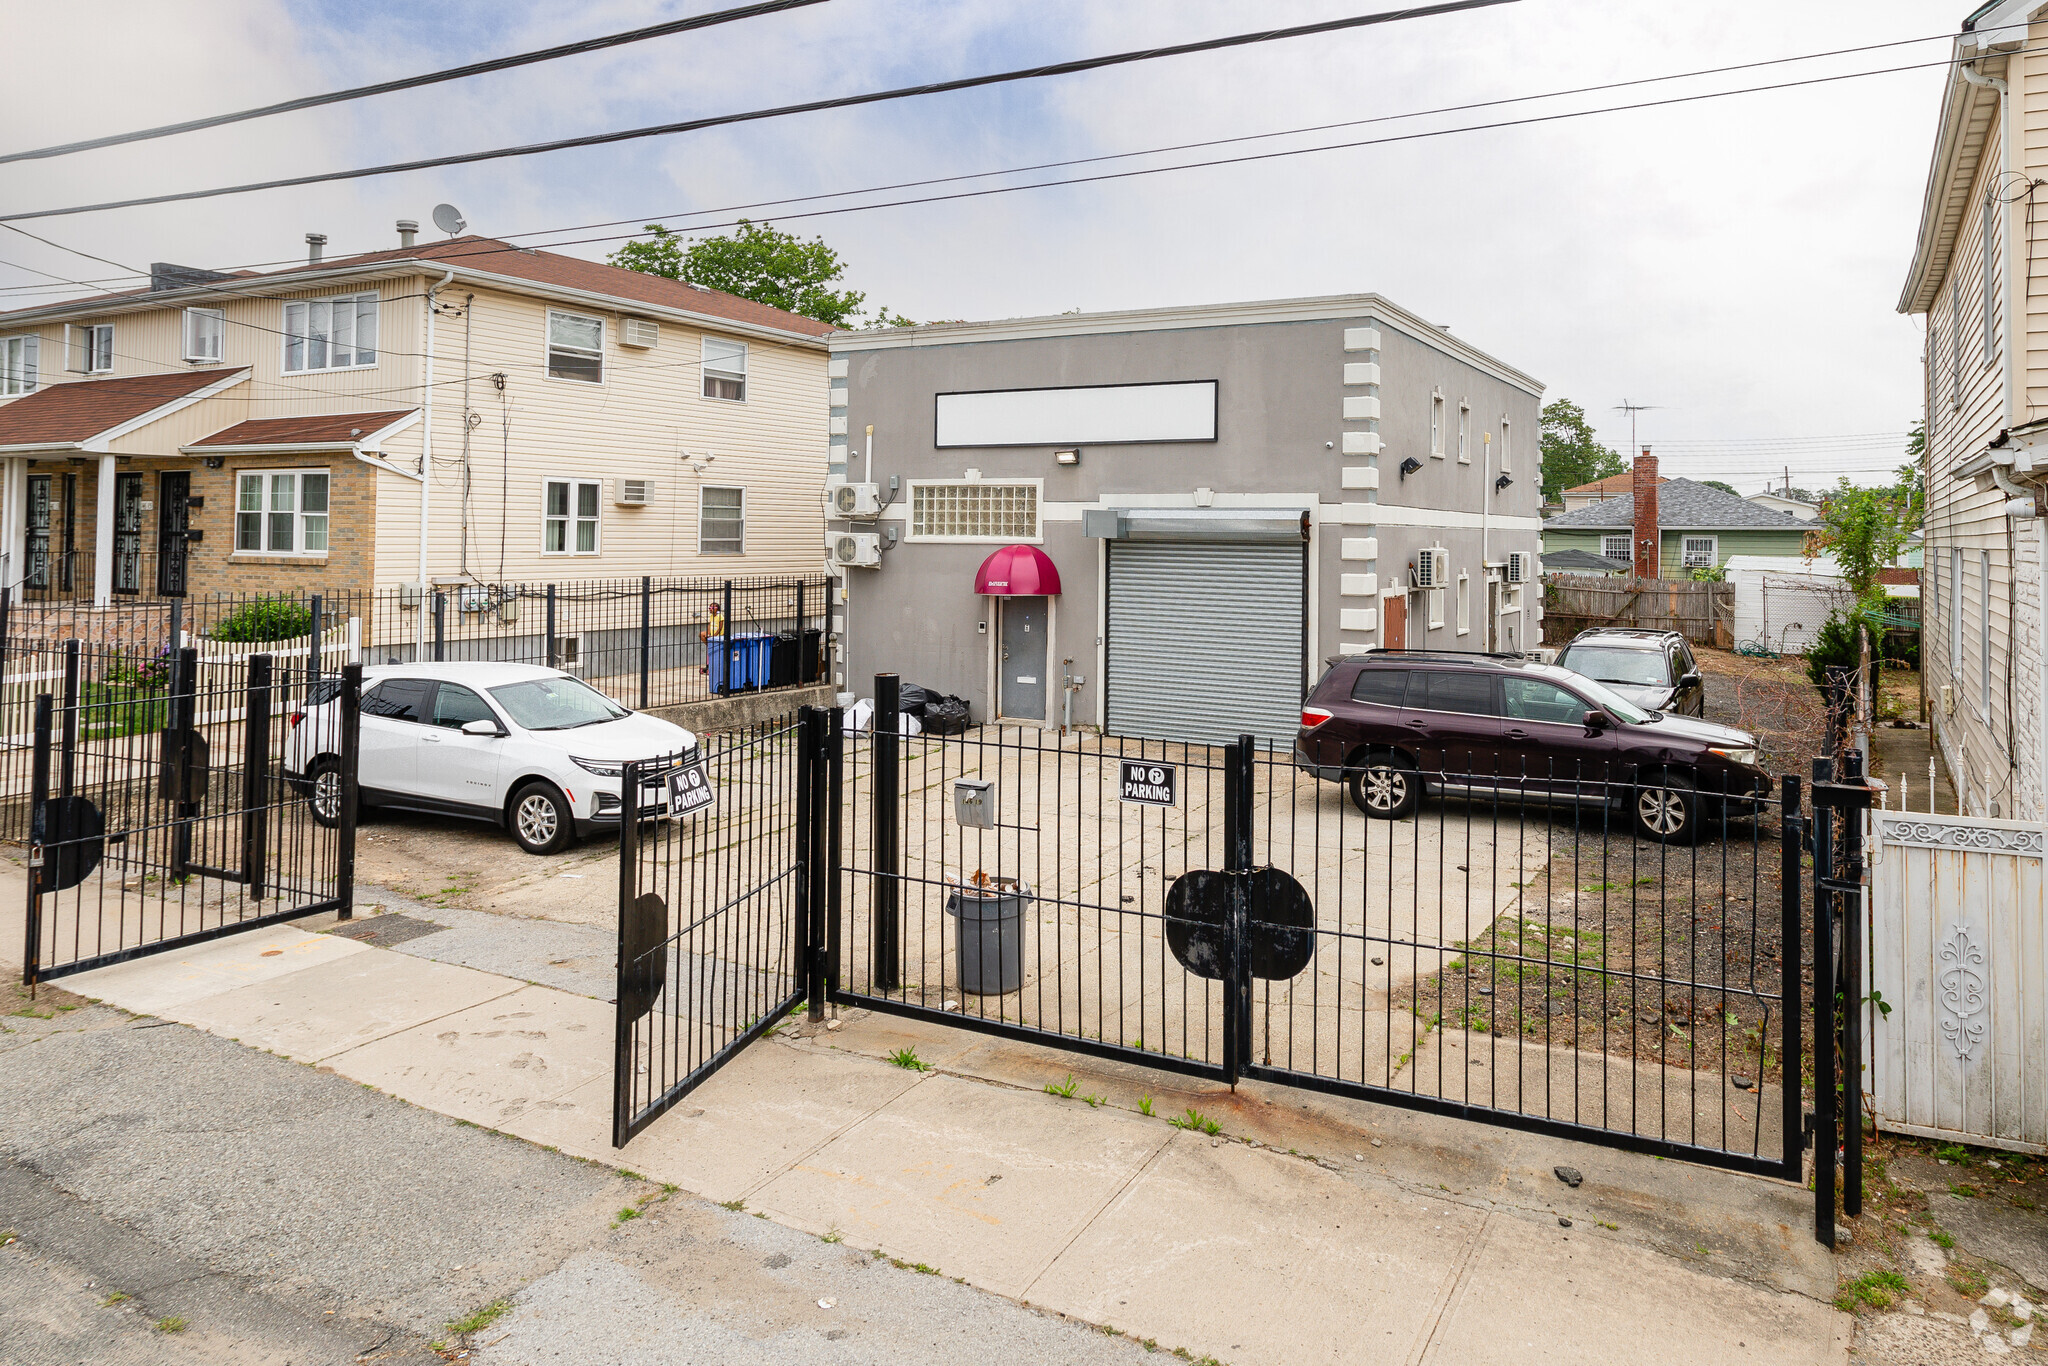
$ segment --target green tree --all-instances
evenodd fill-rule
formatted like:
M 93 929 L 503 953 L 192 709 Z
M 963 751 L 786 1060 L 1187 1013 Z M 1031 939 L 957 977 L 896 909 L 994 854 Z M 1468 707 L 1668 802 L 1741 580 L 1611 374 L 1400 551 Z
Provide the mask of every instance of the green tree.
M 1714 488 L 1736 496 L 1741 496 L 1733 486 L 1725 482 L 1717 480 L 1705 480 L 1700 482 L 1706 486 Z
M 1912 499 L 1899 488 L 1859 488 L 1843 477 L 1835 489 L 1821 499 L 1813 530 L 1807 534 L 1805 552 L 1809 560 L 1823 553 L 1833 556 L 1846 585 L 1864 612 L 1883 610 L 1883 595 L 1878 583 L 1879 572 L 1894 565 L 1912 530 Z
M 652 239 L 627 243 L 608 258 L 612 265 L 678 280 L 731 294 L 836 326 L 847 326 L 867 297 L 859 290 L 829 288 L 842 279 L 846 268 L 836 252 L 819 237 L 807 241 L 763 223 L 741 219 L 734 234 L 688 239 L 658 223 L 646 225 Z
M 1542 494 L 1545 501 L 1559 502 L 1563 490 L 1624 472 L 1628 467 L 1619 454 L 1599 443 L 1582 407 L 1562 397 L 1545 406 L 1540 413 L 1540 433 Z

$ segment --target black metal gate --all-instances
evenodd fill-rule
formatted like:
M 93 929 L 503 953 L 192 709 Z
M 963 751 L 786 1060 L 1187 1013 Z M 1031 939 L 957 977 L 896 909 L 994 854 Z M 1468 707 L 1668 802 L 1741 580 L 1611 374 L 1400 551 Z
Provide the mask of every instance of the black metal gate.
M 4 737 L 8 747 L 30 750 L 28 772 L 6 765 L 10 778 L 27 780 L 4 800 L 27 805 L 29 834 L 24 981 L 33 984 L 270 923 L 325 912 L 349 915 L 352 906 L 359 665 L 323 682 L 304 665 L 283 666 L 268 653 L 206 662 L 191 648 L 153 657 L 104 648 L 87 649 L 74 640 L 39 649 L 17 645 L 7 653 L 9 686 L 58 685 L 35 695 L 28 735 Z M 317 811 L 306 771 L 324 753 L 334 773 Z
M 623 838 L 618 1145 L 800 1002 L 852 1005 L 1226 1082 L 1254 1079 L 1795 1180 L 1814 1132 L 1830 1152 L 1839 1114 L 1856 1114 L 1853 1009 L 1815 1030 L 1809 1002 L 1857 980 L 1853 899 L 1861 865 L 1821 855 L 1812 907 L 1803 880 L 1817 840 L 1793 778 L 1777 793 L 1691 793 L 1699 837 L 1689 845 L 1648 842 L 1624 819 L 1650 776 L 1438 771 L 1425 774 L 1432 795 L 1406 820 L 1368 820 L 1339 783 L 1249 739 L 1216 748 L 989 726 L 945 738 L 899 730 L 894 678 L 881 678 L 873 731 L 845 736 L 839 711 L 820 711 L 718 743 L 706 766 L 719 806 Z M 1869 792 L 1854 778 L 1814 789 L 1838 850 Z M 1811 1056 L 1817 1076 L 1841 1076 L 1810 1116 L 1801 1065 Z M 1833 1238 L 1833 1183 L 1817 1182 L 1817 1234 Z M 636 765 L 634 781 L 676 770 Z M 1855 1170 L 1854 1122 L 1844 1160 Z
M 809 908 L 817 891 L 819 808 L 824 792 L 818 761 L 824 713 L 807 707 L 803 714 L 704 739 L 700 749 L 624 764 L 621 792 L 654 822 L 621 821 L 620 902 L 615 1054 L 614 1145 L 622 1146 L 806 998 L 806 972 L 822 971 L 822 952 L 806 956 L 806 946 L 822 942 Z

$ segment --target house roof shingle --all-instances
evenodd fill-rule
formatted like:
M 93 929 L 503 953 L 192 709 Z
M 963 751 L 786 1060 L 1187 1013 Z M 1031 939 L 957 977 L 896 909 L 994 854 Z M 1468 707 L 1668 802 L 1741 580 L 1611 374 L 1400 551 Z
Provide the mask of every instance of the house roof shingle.
M 1660 485 L 1658 492 L 1658 523 L 1662 528 L 1810 531 L 1813 527 L 1808 522 L 1752 502 L 1743 497 L 1684 478 L 1673 478 Z M 1633 527 L 1633 494 L 1600 501 L 1549 519 L 1542 524 L 1545 530 L 1628 528 Z
M 518 247 L 500 240 L 472 235 L 435 242 L 329 259 L 314 267 L 298 266 L 272 272 L 236 272 L 231 279 L 210 282 L 214 287 L 246 292 L 248 285 L 269 279 L 305 275 L 310 269 L 325 274 L 414 261 L 427 268 L 451 266 L 473 271 L 729 320 L 738 324 L 793 333 L 821 339 L 839 330 L 830 324 L 731 295 L 655 275 L 550 252 Z M 139 289 L 64 303 L 62 312 L 69 314 L 111 304 L 131 304 L 158 291 Z M 17 312 L 38 313 L 50 310 L 47 305 Z
M 234 375 L 247 373 L 240 367 L 171 371 L 156 374 L 52 383 L 0 406 L 0 446 L 67 445 L 84 442 Z
M 1604 496 L 1609 497 L 1631 493 L 1633 485 L 1633 471 L 1624 471 L 1600 480 L 1566 489 L 1561 496 Z M 1669 477 L 1659 476 L 1659 485 L 1671 482 Z
M 281 446 L 331 447 L 350 445 L 372 435 L 411 413 L 413 408 L 389 411 L 249 420 L 241 422 L 192 443 L 192 448 L 215 447 Z

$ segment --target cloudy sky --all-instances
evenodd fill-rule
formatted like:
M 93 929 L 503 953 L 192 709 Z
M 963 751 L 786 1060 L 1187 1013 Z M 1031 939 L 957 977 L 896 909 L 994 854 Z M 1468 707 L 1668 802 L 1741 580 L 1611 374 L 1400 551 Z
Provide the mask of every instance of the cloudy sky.
M 221 268 L 300 257 L 305 231 L 327 232 L 331 254 L 395 245 L 391 223 L 454 201 L 477 233 L 599 238 L 645 221 L 724 223 L 733 206 L 1340 123 L 1343 128 L 876 196 L 893 198 L 1370 140 L 1371 146 L 782 222 L 837 247 L 870 300 L 916 318 L 975 318 L 1364 291 L 1379 291 L 1580 402 L 1617 449 L 1628 444 L 1627 401 L 1669 470 L 1759 488 L 1790 463 L 1795 484 L 1889 469 L 1920 404 L 1920 322 L 1894 311 L 1913 242 L 1942 85 L 1942 41 L 1671 81 L 1686 72 L 1943 35 L 1970 7 L 1895 0 L 1732 0 L 1710 8 L 1612 0 L 1522 0 L 1495 8 L 994 88 L 512 161 L 21 224 L 57 243 L 134 267 L 161 260 Z M 334 169 L 767 106 L 1367 12 L 1370 0 L 832 0 L 814 7 L 516 71 L 121 149 L 0 167 L 0 206 L 38 208 Z M 0 86 L 8 91 L 7 149 L 40 146 L 374 81 L 720 8 L 719 0 L 594 0 L 590 3 L 213 0 L 205 7 L 108 0 L 89 6 L 7 4 Z M 32 303 L 47 275 L 95 281 L 113 268 L 0 231 L 0 299 Z M 1918 70 L 1572 118 L 1563 113 L 1917 64 Z M 758 218 L 859 202 L 857 196 L 752 212 Z M 581 240 L 560 249 L 599 257 L 616 243 Z M 1554 93 L 1619 82 L 1648 82 L 1580 96 Z

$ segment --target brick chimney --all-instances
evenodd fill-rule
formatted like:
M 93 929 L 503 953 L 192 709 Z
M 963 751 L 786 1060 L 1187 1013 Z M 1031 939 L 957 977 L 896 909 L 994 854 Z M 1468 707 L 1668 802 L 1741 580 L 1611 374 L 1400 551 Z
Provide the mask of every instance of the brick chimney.
M 1646 445 L 1634 463 L 1632 478 L 1633 522 L 1633 559 L 1635 577 L 1651 579 L 1660 578 L 1660 534 L 1658 528 L 1658 463 Z

